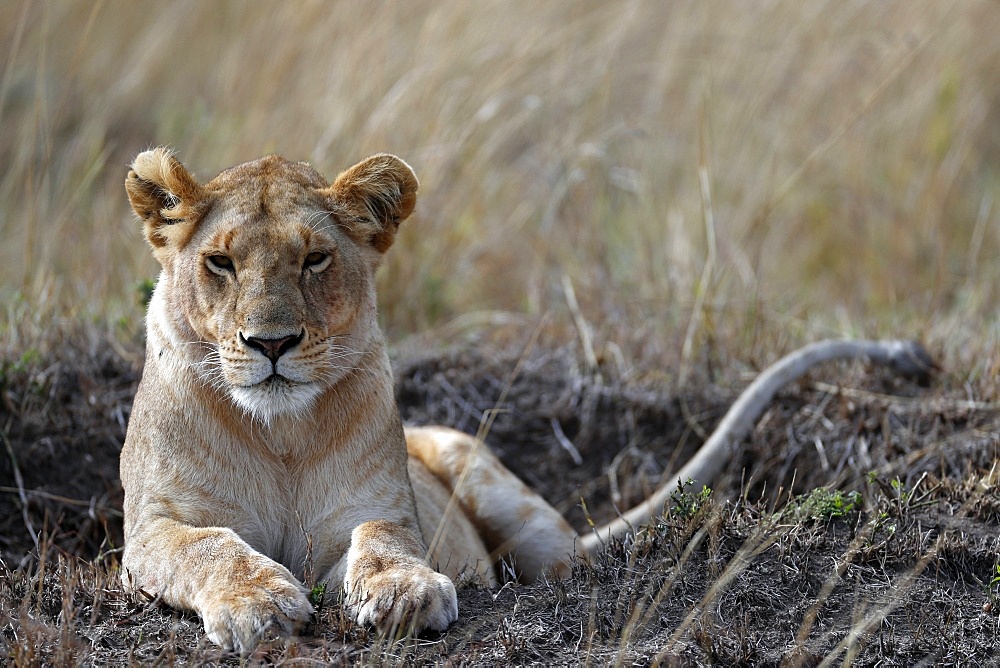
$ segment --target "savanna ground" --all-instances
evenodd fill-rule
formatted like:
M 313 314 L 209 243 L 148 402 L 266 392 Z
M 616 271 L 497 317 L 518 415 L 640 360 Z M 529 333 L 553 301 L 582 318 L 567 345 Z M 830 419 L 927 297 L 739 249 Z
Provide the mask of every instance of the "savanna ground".
M 116 463 L 143 357 L 140 291 L 157 272 L 123 194 L 125 164 L 146 145 L 170 144 L 200 177 L 270 151 L 309 161 L 329 176 L 366 155 L 387 149 L 408 159 L 421 178 L 421 200 L 381 273 L 382 321 L 392 345 L 404 418 L 474 430 L 492 414 L 489 444 L 582 531 L 636 501 L 690 455 L 757 370 L 802 343 L 831 335 L 922 339 L 944 369 L 925 388 L 859 364 L 829 367 L 781 393 L 707 496 L 689 488 L 658 522 L 561 582 L 460 591 L 461 620 L 443 635 L 392 643 L 348 624 L 331 602 L 300 639 L 266 644 L 252 662 L 609 663 L 991 665 L 1000 653 L 999 352 L 1000 10 L 991 2 L 774 2 L 298 3 L 7 2 L 0 4 L 0 384 L 0 656 L 13 665 L 232 662 L 206 642 L 197 619 L 124 592 L 117 580 L 121 496 Z

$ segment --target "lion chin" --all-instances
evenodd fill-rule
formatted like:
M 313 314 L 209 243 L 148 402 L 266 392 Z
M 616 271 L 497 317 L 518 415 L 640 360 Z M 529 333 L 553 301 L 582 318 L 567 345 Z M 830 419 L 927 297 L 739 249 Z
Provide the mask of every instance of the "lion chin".
M 266 424 L 270 424 L 277 418 L 283 416 L 297 417 L 308 414 L 321 390 L 317 383 L 301 383 L 292 381 L 282 376 L 275 374 L 261 382 L 248 386 L 231 386 L 230 394 L 236 404 L 242 408 L 249 416 Z

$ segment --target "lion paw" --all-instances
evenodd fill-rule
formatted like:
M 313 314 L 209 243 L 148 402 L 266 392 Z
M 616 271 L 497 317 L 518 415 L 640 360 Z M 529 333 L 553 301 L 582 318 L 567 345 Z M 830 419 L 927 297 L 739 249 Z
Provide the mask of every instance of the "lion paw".
M 379 631 L 392 634 L 400 630 L 412 633 L 419 633 L 426 630 L 443 631 L 458 618 L 457 596 L 454 585 L 448 577 L 422 565 L 413 565 L 406 568 L 395 568 L 383 571 L 355 583 L 345 582 L 347 597 L 345 604 L 346 610 L 359 624 L 375 626 Z
M 231 582 L 225 591 L 218 591 L 199 608 L 209 640 L 227 650 L 235 650 L 244 656 L 253 651 L 266 633 L 270 631 L 283 635 L 291 634 L 296 628 L 308 622 L 313 614 L 313 608 L 309 601 L 306 588 L 285 569 L 278 564 L 260 566 L 249 578 L 241 582 Z

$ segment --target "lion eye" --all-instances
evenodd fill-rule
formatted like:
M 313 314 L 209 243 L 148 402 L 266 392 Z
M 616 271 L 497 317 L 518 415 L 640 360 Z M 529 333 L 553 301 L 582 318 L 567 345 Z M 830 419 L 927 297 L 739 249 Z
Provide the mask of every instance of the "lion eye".
M 206 266 L 215 273 L 222 275 L 232 272 L 234 268 L 232 259 L 224 255 L 216 254 L 218 255 L 211 255 L 206 257 Z
M 315 272 L 320 272 L 328 266 L 330 262 L 330 256 L 321 252 L 310 252 L 305 258 L 303 265 L 303 269 L 309 269 Z

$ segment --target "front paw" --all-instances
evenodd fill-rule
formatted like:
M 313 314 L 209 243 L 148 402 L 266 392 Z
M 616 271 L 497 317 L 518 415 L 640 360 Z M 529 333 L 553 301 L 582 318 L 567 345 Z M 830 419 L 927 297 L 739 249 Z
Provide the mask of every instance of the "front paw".
M 360 624 L 374 626 L 382 632 L 393 634 L 401 630 L 410 633 L 419 633 L 425 630 L 443 631 L 459 617 L 455 586 L 449 578 L 421 564 L 410 564 L 381 571 L 363 579 L 352 580 L 349 575 L 345 583 L 346 598 L 345 607 L 349 614 Z
M 203 593 L 201 603 L 198 607 L 209 639 L 226 650 L 237 650 L 242 656 L 251 653 L 269 630 L 284 635 L 291 634 L 296 628 L 308 622 L 314 612 L 305 588 L 282 566 L 263 558 L 248 566 L 245 575 Z

